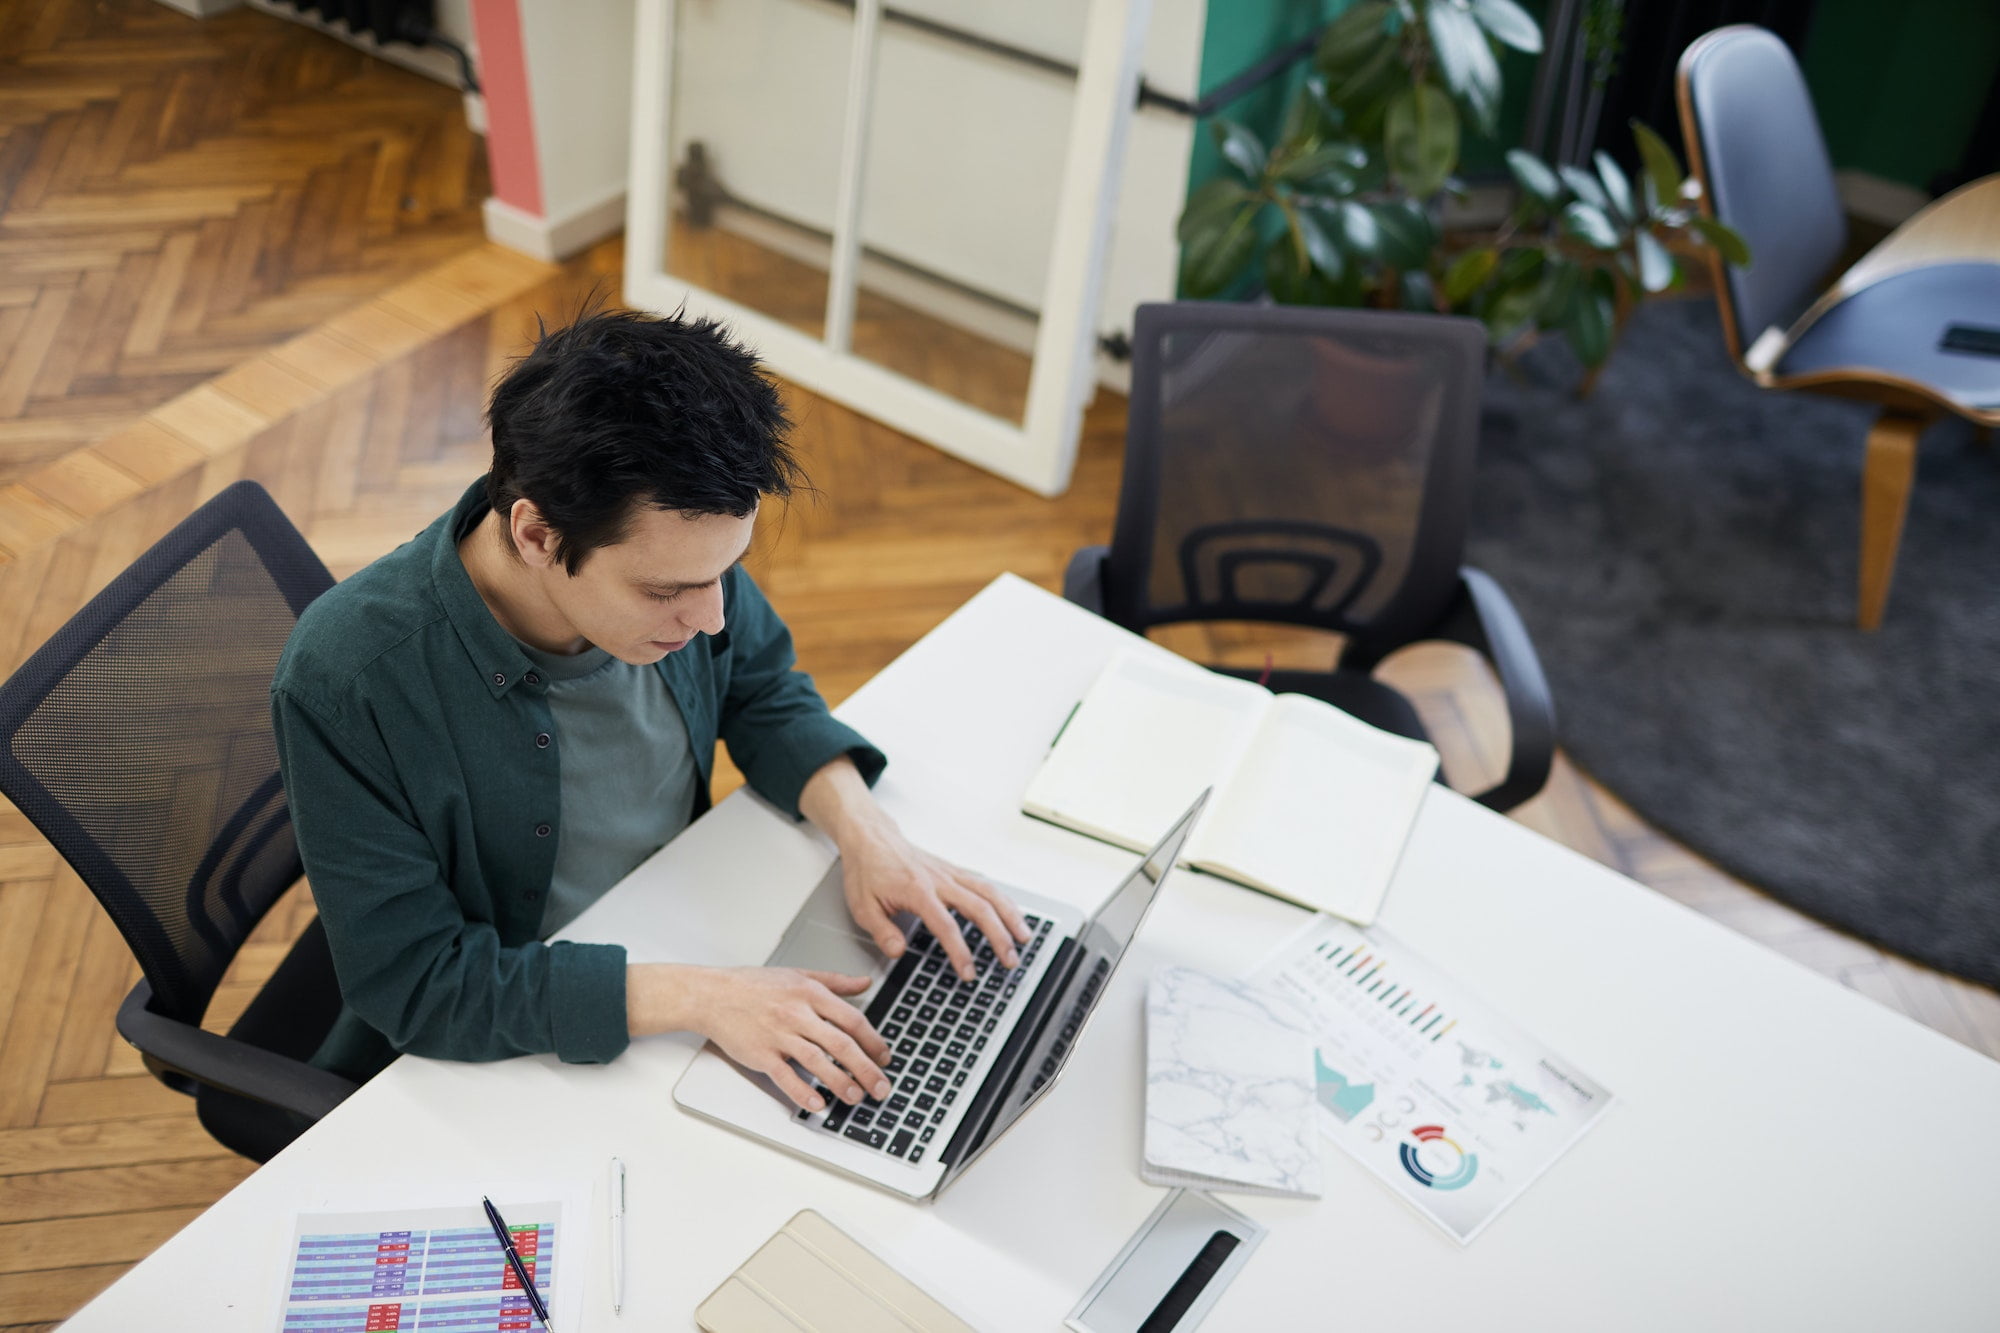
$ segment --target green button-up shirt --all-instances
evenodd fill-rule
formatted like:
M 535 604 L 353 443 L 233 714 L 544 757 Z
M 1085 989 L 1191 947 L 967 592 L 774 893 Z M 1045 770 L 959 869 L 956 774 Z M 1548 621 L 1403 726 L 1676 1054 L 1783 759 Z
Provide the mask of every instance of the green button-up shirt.
M 567 1062 L 608 1061 L 628 1044 L 623 947 L 537 940 L 558 846 L 562 779 L 547 682 L 493 617 L 462 567 L 456 544 L 487 512 L 482 481 L 419 536 L 330 590 L 307 608 L 283 653 L 272 684 L 273 714 L 280 761 L 298 842 L 339 977 L 344 1007 L 314 1063 L 362 1079 L 402 1052 L 470 1061 L 552 1051 Z M 790 633 L 740 566 L 722 580 L 727 628 L 665 657 L 657 666 L 681 712 L 700 772 L 696 814 L 705 808 L 718 736 L 754 790 L 795 817 L 802 787 L 816 770 L 845 752 L 872 783 L 886 760 L 857 733 L 832 718 L 808 676 L 797 671 Z

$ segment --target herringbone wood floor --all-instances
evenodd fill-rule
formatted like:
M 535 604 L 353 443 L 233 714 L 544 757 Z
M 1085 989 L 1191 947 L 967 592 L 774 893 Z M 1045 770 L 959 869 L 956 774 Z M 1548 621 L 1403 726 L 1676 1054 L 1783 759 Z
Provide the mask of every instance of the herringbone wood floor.
M 198 22 L 153 0 L 0 0 L 0 483 L 91 440 L 262 350 L 483 239 L 478 208 L 487 191 L 485 154 L 466 124 L 459 94 L 297 25 L 246 8 Z
M 560 321 L 594 288 L 616 291 L 621 254 L 613 242 L 556 271 L 485 248 L 388 292 L 39 472 L 28 492 L 60 507 L 52 519 L 0 493 L 0 666 L 10 670 L 100 586 L 205 496 L 243 475 L 264 483 L 342 577 L 407 537 L 447 505 L 482 468 L 486 449 L 480 418 L 484 387 L 543 314 Z M 0 807 L 0 1327 L 44 1327 L 69 1313 L 248 1172 L 202 1134 L 186 1101 L 153 1083 L 112 1030 L 112 1014 L 137 973 L 109 920 L 19 814 Z M 1003 568 L 1054 588 L 1070 551 L 1107 534 L 1115 500 L 1124 405 L 1106 395 L 1090 411 L 1074 487 L 1058 501 L 1039 500 L 823 400 L 792 391 L 801 444 L 820 493 L 767 523 L 750 564 L 796 632 L 802 658 L 836 702 Z M 2000 1056 L 2000 996 L 1912 966 L 1802 918 L 1675 847 L 1567 765 L 1542 797 L 1516 813 L 1525 822 L 1970 1045 Z M 1491 683 L 1467 654 L 1429 647 L 1402 655 L 1388 670 L 1418 701 L 1460 786 L 1476 786 L 1502 763 L 1504 718 Z M 230 1023 L 312 913 L 299 890 L 262 926 L 217 997 L 210 1026 Z M 1312 663 L 1329 650 L 1313 637 L 1237 629 L 1178 636 L 1171 645 L 1213 659 Z M 888 306 L 871 312 L 876 335 L 931 349 L 936 332 Z M 740 274 L 764 262 L 725 235 L 682 237 Z M 1018 370 L 1003 357 L 984 370 L 971 353 L 951 373 L 1003 383 Z M 763 263 L 771 282 L 794 281 L 780 264 Z

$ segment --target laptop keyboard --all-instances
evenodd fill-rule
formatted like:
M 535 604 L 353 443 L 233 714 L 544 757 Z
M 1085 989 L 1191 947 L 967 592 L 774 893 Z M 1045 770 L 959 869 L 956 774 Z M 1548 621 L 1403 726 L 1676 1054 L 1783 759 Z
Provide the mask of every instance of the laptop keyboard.
M 1051 932 L 1052 922 L 1027 915 L 1031 938 L 1021 948 L 1018 969 L 1003 966 L 984 937 L 974 937 L 968 920 L 954 913 L 954 919 L 973 947 L 974 981 L 960 981 L 942 946 L 928 930 L 920 926 L 868 1008 L 866 1017 L 891 1049 L 883 1071 L 893 1088 L 887 1098 L 851 1105 L 832 1098 L 820 1128 L 911 1163 L 920 1165 L 1000 1030 L 1020 984 Z M 804 1121 L 814 1114 L 800 1109 L 798 1117 Z

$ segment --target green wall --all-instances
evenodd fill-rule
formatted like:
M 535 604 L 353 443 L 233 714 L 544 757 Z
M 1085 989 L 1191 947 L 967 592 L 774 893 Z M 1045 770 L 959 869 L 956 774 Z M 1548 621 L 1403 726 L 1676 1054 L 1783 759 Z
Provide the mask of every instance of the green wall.
M 1926 190 L 1933 176 L 1956 166 L 1970 138 L 2000 59 L 2000 4 L 1980 0 L 1820 0 L 1805 45 L 1802 64 L 1835 167 L 1859 170 Z

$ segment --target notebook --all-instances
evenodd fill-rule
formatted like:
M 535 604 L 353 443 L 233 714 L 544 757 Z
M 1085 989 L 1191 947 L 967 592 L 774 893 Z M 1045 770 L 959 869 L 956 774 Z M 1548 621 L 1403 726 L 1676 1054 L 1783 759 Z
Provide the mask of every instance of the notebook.
M 1146 1022 L 1146 1116 L 1141 1177 L 1152 1184 L 1315 1198 L 1321 1194 L 1320 1147 L 1314 1119 L 1313 1046 L 1304 1019 L 1286 1000 L 1243 982 L 1223 979 L 1185 967 L 1167 967 L 1154 975 L 1148 987 Z
M 1128 849 L 1144 851 L 1204 787 L 1216 788 L 1209 812 L 1184 849 L 1180 863 L 1363 925 L 1375 918 L 1439 761 L 1434 747 L 1371 726 L 1316 699 L 1271 693 L 1257 684 L 1221 675 L 1148 645 L 1124 649 L 1105 667 L 1065 723 L 1022 798 L 1024 813 Z

